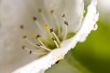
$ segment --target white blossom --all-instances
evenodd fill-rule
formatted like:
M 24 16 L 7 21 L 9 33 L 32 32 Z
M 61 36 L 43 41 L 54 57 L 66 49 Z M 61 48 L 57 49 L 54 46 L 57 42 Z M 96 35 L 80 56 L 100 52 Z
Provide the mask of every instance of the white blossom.
M 83 0 L 68 0 L 70 1 L 64 0 L 30 0 L 32 1 L 26 0 L 1 0 L 1 1 L 0 10 L 1 8 L 0 15 L 1 28 L 0 31 L 0 38 L 3 40 L 0 40 L 0 48 L 6 48 L 4 49 L 13 51 L 12 54 L 8 54 L 10 55 L 8 56 L 13 55 L 15 56 L 11 58 L 17 57 L 16 54 L 21 54 L 19 58 L 16 60 L 20 61 L 24 60 L 20 58 L 30 59 L 33 58 L 33 55 L 30 58 L 29 54 L 27 57 L 26 53 L 20 53 L 22 52 L 15 53 L 17 49 L 17 51 L 22 51 L 17 48 L 23 47 L 22 48 L 27 51 L 37 56 L 44 54 L 42 55 L 45 55 L 28 64 L 18 69 L 11 73 L 44 73 L 45 71 L 46 70 L 58 61 L 64 58 L 65 55 L 70 49 L 75 47 L 78 42 L 83 42 L 91 31 L 97 29 L 97 25 L 96 23 L 98 19 L 99 13 L 98 15 L 96 7 L 97 3 L 97 1 L 96 0 L 92 0 L 87 9 L 87 13 L 85 17 L 83 16 L 84 8 L 84 4 Z M 70 31 L 73 35 L 73 32 L 76 33 L 69 38 L 66 37 L 69 35 L 69 34 Z M 42 37 L 47 40 L 45 40 L 39 39 L 39 37 Z M 33 40 L 33 36 L 31 36 L 34 35 L 35 35 L 36 39 L 34 38 Z M 40 49 L 37 49 L 36 51 L 36 47 L 40 47 Z M 48 42 L 53 44 L 52 45 L 48 44 Z M 50 48 L 54 46 L 56 47 L 54 48 Z M 18 65 L 16 65 L 12 67 L 16 67 Z M 21 29 L 17 28 L 20 27 Z M 30 34 L 32 31 L 32 34 Z M 35 44 L 36 42 L 37 44 L 37 45 Z

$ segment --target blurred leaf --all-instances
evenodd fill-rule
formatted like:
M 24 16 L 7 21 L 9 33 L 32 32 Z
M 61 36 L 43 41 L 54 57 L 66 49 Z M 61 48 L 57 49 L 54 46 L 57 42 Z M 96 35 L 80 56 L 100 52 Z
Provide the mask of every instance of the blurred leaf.
M 110 24 L 105 22 L 101 20 L 98 22 L 99 26 L 99 27 L 97 31 L 91 33 L 87 39 L 86 42 L 82 43 L 79 43 L 76 47 L 76 48 L 72 50 L 72 53 L 75 58 L 83 65 L 89 70 L 94 73 L 110 73 L 110 69 L 109 71 L 110 67 L 110 26 L 109 26 Z

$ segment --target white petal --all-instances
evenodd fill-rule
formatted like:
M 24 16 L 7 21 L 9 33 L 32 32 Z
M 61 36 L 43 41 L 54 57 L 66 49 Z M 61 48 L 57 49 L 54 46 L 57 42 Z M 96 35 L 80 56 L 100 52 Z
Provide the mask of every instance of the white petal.
M 44 73 L 44 71 L 50 67 L 51 67 L 51 65 L 55 64 L 55 62 L 63 58 L 66 53 L 72 48 L 74 48 L 77 43 L 77 42 L 84 41 L 90 32 L 94 29 L 94 24 L 95 26 L 97 19 L 98 21 L 98 15 L 96 11 L 96 0 L 92 0 L 90 6 L 89 4 L 88 9 L 86 17 L 85 17 L 83 22 L 82 25 L 81 29 L 80 29 L 76 35 L 72 38 L 63 42 L 62 44 L 62 48 L 59 48 L 52 51 L 52 52 L 45 56 L 37 60 L 36 60 L 33 62 L 23 67 L 22 67 L 14 72 L 12 73 Z
M 26 35 L 27 33 L 25 31 L 21 31 L 19 28 L 20 25 L 23 24 L 24 24 L 26 25 L 26 31 L 28 32 L 29 30 L 28 31 L 27 28 L 28 30 L 30 26 L 29 27 L 28 23 L 29 25 L 31 23 L 27 21 L 25 24 L 23 20 L 23 18 L 27 16 L 24 16 L 24 12 L 23 14 L 22 12 L 25 7 L 24 8 L 24 3 L 23 1 L 25 0 L 0 0 L 0 25 L 1 23 L 0 30 L 0 73 L 9 73 L 13 70 L 21 66 L 22 65 L 26 64 L 36 58 L 36 56 L 30 55 L 29 55 L 24 51 L 21 49 L 22 44 L 23 46 L 22 40 L 23 39 L 21 39 L 25 32 Z M 30 30 L 31 31 L 31 28 Z

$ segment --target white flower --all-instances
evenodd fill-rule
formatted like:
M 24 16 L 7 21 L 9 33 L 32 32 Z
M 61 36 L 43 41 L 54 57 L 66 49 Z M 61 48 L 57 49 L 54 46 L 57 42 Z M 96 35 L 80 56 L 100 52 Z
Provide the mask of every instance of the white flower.
M 0 15 L 0 21 L 2 25 L 1 24 L 0 34 L 1 35 L 0 38 L 3 40 L 0 40 L 0 48 L 5 48 L 6 50 L 10 50 L 11 48 L 12 54 L 12 55 L 17 54 L 21 54 L 21 55 L 17 60 L 20 61 L 19 59 L 24 58 L 27 57 L 24 53 L 22 54 L 21 52 L 15 53 L 12 52 L 16 52 L 21 50 L 16 50 L 21 47 L 25 50 L 29 51 L 29 53 L 32 53 L 37 55 L 35 56 L 44 55 L 42 57 L 34 61 L 33 62 L 22 67 L 11 73 L 42 73 L 52 65 L 54 64 L 61 59 L 63 59 L 65 55 L 71 48 L 74 48 L 77 43 L 77 42 L 81 42 L 85 40 L 88 35 L 92 30 L 97 28 L 96 22 L 98 19 L 98 14 L 96 11 L 96 0 L 91 0 L 91 2 L 89 6 L 88 7 L 86 16 L 83 18 L 84 7 L 83 4 L 83 0 L 68 0 L 70 1 L 64 0 L 25 0 L 27 1 L 19 0 L 1 0 L 0 10 L 1 8 Z M 32 32 L 32 35 L 29 33 Z M 29 59 L 30 57 L 26 58 Z M 20 29 L 18 28 L 19 26 L 20 28 Z M 16 55 L 14 56 L 15 58 L 16 56 Z M 21 57 L 21 56 L 25 56 L 23 57 Z M 74 35 L 72 34 L 75 33 Z M 34 36 L 35 38 L 32 37 Z M 39 47 L 40 49 L 37 48 Z

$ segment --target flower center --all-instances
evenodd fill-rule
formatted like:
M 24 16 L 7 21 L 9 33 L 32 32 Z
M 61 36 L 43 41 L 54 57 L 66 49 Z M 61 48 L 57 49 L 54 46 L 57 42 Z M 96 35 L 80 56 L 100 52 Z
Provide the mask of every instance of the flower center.
M 27 36 L 25 35 L 23 36 L 23 40 L 27 41 L 28 43 L 37 48 L 43 49 L 43 54 L 47 54 L 49 52 L 53 49 L 57 48 L 61 48 L 61 42 L 72 37 L 74 34 L 74 32 L 69 32 L 68 29 L 69 24 L 67 20 L 66 21 L 66 16 L 67 15 L 63 14 L 61 16 L 63 22 L 62 26 L 58 24 L 60 23 L 57 22 L 55 26 L 56 27 L 51 27 L 51 29 L 48 22 L 47 24 L 47 21 L 42 10 L 43 9 L 38 9 L 38 12 L 40 16 L 41 16 L 45 23 L 43 24 L 44 25 L 40 24 L 40 20 L 39 22 L 37 16 L 34 16 L 33 19 L 34 21 L 37 26 L 37 28 L 38 28 L 45 31 L 47 35 L 47 38 L 46 39 L 42 37 L 44 36 L 36 33 L 37 32 L 32 32 L 32 36 L 34 36 L 34 38 L 38 43 L 37 44 L 30 41 L 29 41 Z M 54 10 L 52 10 L 49 12 L 51 16 L 55 19 L 56 19 L 56 16 L 58 15 L 56 15 Z M 22 49 L 28 50 L 30 54 L 34 52 L 30 49 L 29 49 L 24 45 L 23 44 Z M 22 29 L 24 29 L 24 26 L 22 25 L 19 27 Z M 63 27 L 64 30 L 62 30 Z

